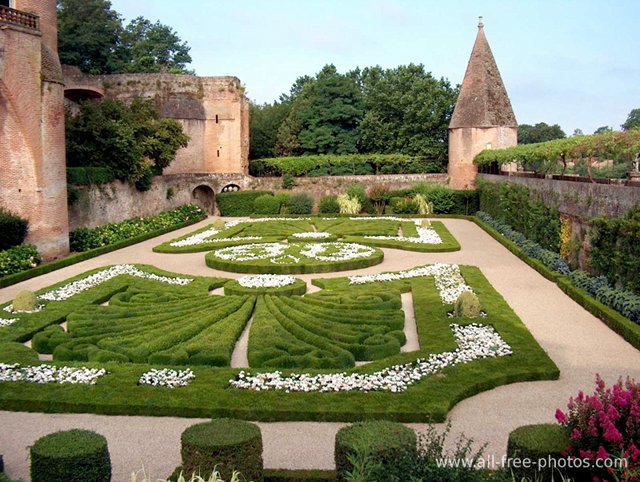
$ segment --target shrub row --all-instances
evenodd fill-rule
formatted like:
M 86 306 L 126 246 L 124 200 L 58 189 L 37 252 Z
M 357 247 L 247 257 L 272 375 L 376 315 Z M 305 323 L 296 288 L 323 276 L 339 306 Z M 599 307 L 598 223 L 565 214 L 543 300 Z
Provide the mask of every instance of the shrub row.
M 516 244 L 522 251 L 525 255 L 538 260 L 551 270 L 560 274 L 569 275 L 571 270 L 566 262 L 562 259 L 558 253 L 545 249 L 537 243 L 528 239 L 525 235 L 515 230 L 508 224 L 504 222 L 496 220 L 487 213 L 480 211 L 475 214 L 479 219 Z
M 254 201 L 258 198 L 265 195 L 273 195 L 273 192 L 269 191 L 257 191 L 242 191 L 221 193 L 217 195 L 216 200 L 221 216 L 234 216 L 232 217 L 251 216 L 254 212 Z
M 354 175 L 428 173 L 439 173 L 446 172 L 446 167 L 442 162 L 422 157 L 413 157 L 400 154 L 367 154 L 365 155 L 327 155 L 271 158 L 254 160 L 250 161 L 249 170 L 250 175 L 259 177 L 288 175 L 295 176 L 331 176 Z
M 200 220 L 206 218 L 206 214 L 202 208 L 192 205 L 184 205 L 172 211 L 164 212 L 154 216 L 129 220 L 114 224 L 109 224 L 95 228 L 81 228 L 70 233 L 70 246 L 72 251 L 81 252 L 112 244 L 135 237 L 167 229 L 174 229 L 186 222 L 193 220 Z
M 260 300 L 254 318 L 249 346 L 249 358 L 251 366 L 279 367 L 321 368 L 353 366 L 356 360 L 373 360 L 399 353 L 400 347 L 406 341 L 403 333 L 404 317 L 399 305 L 399 293 L 389 292 L 379 296 L 363 295 L 350 299 L 353 293 L 338 292 L 316 296 L 310 294 L 302 298 L 297 296 L 288 298 L 266 296 Z
M 145 291 L 143 296 L 137 290 L 133 289 L 113 296 L 108 307 L 88 306 L 76 311 L 67 318 L 68 322 L 67 333 L 58 326 L 53 326 L 34 336 L 33 347 L 40 352 L 53 352 L 54 359 L 103 362 L 109 361 L 126 362 L 147 362 L 156 364 L 225 366 L 229 364 L 232 351 L 253 310 L 254 299 L 245 297 L 180 296 L 162 291 Z M 127 323 L 114 323 L 125 318 Z
M 240 285 L 237 280 L 231 280 L 224 285 L 224 293 L 226 296 L 237 295 L 235 296 L 251 295 L 255 296 L 259 294 L 268 294 L 280 296 L 285 296 L 302 295 L 306 293 L 307 286 L 304 280 L 296 279 L 293 284 L 275 288 L 266 287 L 258 288 L 247 288 Z
M 603 321 L 613 330 L 634 346 L 640 349 L 640 326 L 613 309 L 594 298 L 589 292 L 573 284 L 571 278 L 551 270 L 541 262 L 528 256 L 513 242 L 484 222 L 477 216 L 474 221 L 481 227 L 513 253 L 524 261 L 548 279 L 556 283 L 566 294 L 592 314 Z
M 0 207 L 0 252 L 22 244 L 27 235 L 28 227 L 28 222 L 27 220 Z
M 112 171 L 109 167 L 99 166 L 87 166 L 85 167 L 67 167 L 67 183 L 73 185 L 100 185 L 109 183 L 114 181 L 116 178 Z
M 21 244 L 0 252 L 0 277 L 8 276 L 34 268 L 41 262 L 41 258 L 35 246 L 28 244 Z

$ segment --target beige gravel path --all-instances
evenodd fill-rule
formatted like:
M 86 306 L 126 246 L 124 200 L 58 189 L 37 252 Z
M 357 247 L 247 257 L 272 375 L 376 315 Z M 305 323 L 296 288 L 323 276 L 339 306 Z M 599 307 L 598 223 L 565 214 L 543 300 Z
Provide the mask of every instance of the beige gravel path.
M 561 369 L 561 380 L 513 384 L 482 393 L 461 402 L 449 413 L 455 432 L 463 432 L 480 443 L 489 443 L 486 453 L 500 459 L 506 450 L 507 433 L 518 426 L 532 423 L 552 422 L 556 408 L 565 407 L 568 398 L 581 390 L 592 391 L 595 373 L 600 373 L 609 383 L 627 374 L 640 381 L 640 353 L 565 295 L 556 285 L 548 281 L 513 255 L 474 224 L 465 220 L 446 219 L 445 224 L 461 244 L 462 250 L 455 253 L 409 253 L 385 249 L 384 264 L 357 271 L 358 274 L 394 271 L 434 262 L 451 262 L 478 266 L 529 328 L 538 341 Z M 79 427 L 92 428 L 104 434 L 109 442 L 116 482 L 128 482 L 130 472 L 139 469 L 143 463 L 157 476 L 166 476 L 179 462 L 179 440 L 182 429 L 200 420 L 171 418 L 135 417 L 112 417 L 82 414 L 58 415 L 0 412 L 0 453 L 4 454 L 5 469 L 10 476 L 28 479 L 28 447 L 40 436 L 57 430 Z M 333 468 L 333 438 L 341 423 L 290 423 L 259 423 L 263 433 L 265 465 L 270 468 Z M 241 275 L 210 270 L 204 263 L 204 253 L 177 255 L 151 253 L 153 246 L 213 222 L 206 220 L 196 225 L 0 290 L 0 302 L 9 300 L 21 289 L 39 289 L 66 278 L 103 265 L 129 262 L 146 263 L 175 272 L 198 275 L 217 275 L 236 278 Z M 327 276 L 339 276 L 351 273 L 344 272 Z M 425 425 L 413 424 L 419 431 Z M 299 276 L 307 280 L 317 276 Z

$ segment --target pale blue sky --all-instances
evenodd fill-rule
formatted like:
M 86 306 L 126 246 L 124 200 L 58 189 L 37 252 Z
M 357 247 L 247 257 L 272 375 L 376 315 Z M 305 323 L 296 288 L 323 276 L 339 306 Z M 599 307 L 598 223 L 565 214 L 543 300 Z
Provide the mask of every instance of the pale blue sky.
M 569 136 L 576 127 L 589 134 L 604 124 L 619 129 L 631 109 L 640 107 L 640 0 L 341 0 L 180 0 L 112 0 L 113 8 L 129 20 L 139 15 L 170 25 L 191 46 L 192 66 L 202 76 L 235 75 L 245 84 L 249 98 L 258 102 L 271 102 L 288 90 L 295 79 L 304 74 L 313 75 L 328 63 L 333 63 L 342 73 L 354 68 L 378 65 L 389 67 L 411 63 L 422 63 L 434 76 L 447 78 L 453 84 L 461 83 L 476 34 L 479 14 L 484 16 L 485 31 L 512 102 L 518 122 L 532 124 L 537 122 L 558 123 Z

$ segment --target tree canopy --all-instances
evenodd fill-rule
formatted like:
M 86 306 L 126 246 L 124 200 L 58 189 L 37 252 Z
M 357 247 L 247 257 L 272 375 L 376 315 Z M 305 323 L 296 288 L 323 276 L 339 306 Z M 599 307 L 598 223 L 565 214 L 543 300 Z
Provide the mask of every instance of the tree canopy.
M 327 65 L 313 77 L 307 75 L 299 77 L 292 86 L 289 93 L 281 95 L 280 100 L 271 104 L 252 105 L 251 118 L 251 158 L 321 154 L 392 153 L 423 156 L 442 159 L 446 157 L 448 126 L 459 91 L 444 79 L 437 80 L 420 65 L 410 65 L 385 70 L 378 66 L 340 74 L 333 65 Z
M 81 104 L 79 114 L 74 116 L 68 114 L 66 118 L 66 138 L 67 162 L 70 167 L 89 166 L 100 166 L 109 167 L 116 178 L 134 183 L 156 171 L 160 171 L 172 162 L 179 148 L 188 146 L 189 137 L 183 133 L 182 125 L 174 119 L 160 119 L 158 112 L 150 102 L 135 98 L 130 105 L 120 101 L 108 99 L 98 103 L 88 101 Z
M 94 74 L 107 74 L 123 72 L 148 72 L 193 73 L 185 68 L 191 61 L 188 47 L 171 28 L 159 22 L 154 23 L 142 17 L 138 17 L 124 27 L 121 15 L 112 9 L 110 0 L 57 0 L 58 18 L 59 55 L 62 63 L 75 66 L 84 72 Z
M 624 124 L 620 125 L 624 131 L 634 129 L 640 128 L 640 107 L 635 109 L 631 110 Z
M 556 139 L 562 139 L 567 137 L 565 133 L 558 124 L 549 125 L 544 122 L 541 122 L 534 125 L 522 124 L 518 126 L 518 144 L 530 144 L 544 142 Z

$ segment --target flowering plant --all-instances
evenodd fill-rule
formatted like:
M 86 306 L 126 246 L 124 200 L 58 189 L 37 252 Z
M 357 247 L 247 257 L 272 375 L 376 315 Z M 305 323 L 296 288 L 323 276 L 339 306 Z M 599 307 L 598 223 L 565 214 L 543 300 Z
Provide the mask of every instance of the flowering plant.
M 139 385 L 147 385 L 165 387 L 169 388 L 184 387 L 188 385 L 191 380 L 195 379 L 195 375 L 191 369 L 180 370 L 178 371 L 164 368 L 160 370 L 156 369 L 152 369 L 142 374 L 139 380 Z
M 24 381 L 33 383 L 44 384 L 54 383 L 61 384 L 67 383 L 74 384 L 86 384 L 93 385 L 96 381 L 107 373 L 103 367 L 99 369 L 82 367 L 78 368 L 63 366 L 57 366 L 45 364 L 21 367 L 19 363 L 11 364 L 0 363 L 0 382 L 9 382 Z
M 620 480 L 632 482 L 640 480 L 640 407 L 640 384 L 628 378 L 625 382 L 621 379 L 611 388 L 606 388 L 604 381 L 596 374 L 596 389 L 594 394 L 590 396 L 580 391 L 577 397 L 569 400 L 567 412 L 556 410 L 556 420 L 570 432 L 571 445 L 568 450 L 568 454 L 574 457 L 593 461 L 620 458 L 626 459 L 626 463 L 614 465 L 616 468 L 603 469 L 597 475 L 606 480 Z M 598 476 L 593 480 L 601 480 Z
M 287 286 L 293 284 L 295 280 L 294 276 L 284 275 L 263 274 L 265 275 L 254 275 L 244 276 L 238 279 L 238 284 L 243 287 L 248 288 L 277 288 Z

